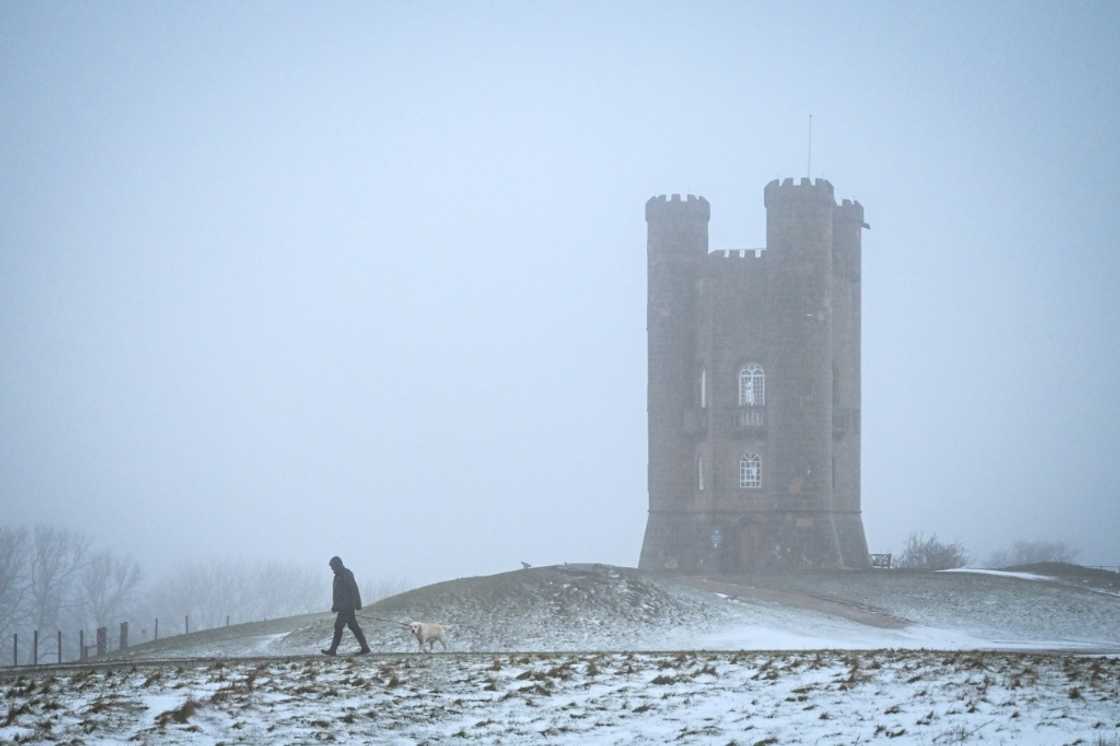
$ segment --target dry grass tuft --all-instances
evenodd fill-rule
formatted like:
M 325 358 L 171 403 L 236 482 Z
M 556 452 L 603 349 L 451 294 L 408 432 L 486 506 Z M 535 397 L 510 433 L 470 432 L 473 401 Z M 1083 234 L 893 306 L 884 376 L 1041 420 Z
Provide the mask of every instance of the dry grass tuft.
M 30 712 L 30 705 L 26 701 L 24 704 L 15 707 L 9 706 L 8 712 L 3 725 L 8 726 L 12 725 L 17 717 Z
M 160 714 L 156 720 L 157 724 L 162 728 L 171 723 L 185 724 L 196 712 L 202 705 L 192 698 L 188 698 L 178 707 Z

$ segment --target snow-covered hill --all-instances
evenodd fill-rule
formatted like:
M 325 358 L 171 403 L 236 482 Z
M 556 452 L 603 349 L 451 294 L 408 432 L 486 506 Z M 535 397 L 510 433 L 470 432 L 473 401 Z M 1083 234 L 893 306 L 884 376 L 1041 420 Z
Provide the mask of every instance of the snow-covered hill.
M 489 576 L 465 578 L 423 587 L 381 601 L 362 610 L 358 616 L 375 651 L 415 651 L 416 643 L 396 623 L 417 620 L 451 625 L 451 649 L 459 651 L 514 651 L 873 648 L 973 649 L 978 648 L 1120 650 L 1120 596 L 1066 579 L 972 572 L 922 573 L 901 571 L 805 573 L 728 578 L 688 578 L 654 575 L 627 568 L 585 564 L 535 568 Z M 334 615 L 320 614 L 205 632 L 132 648 L 129 657 L 218 655 L 232 656 L 315 653 L 330 640 Z M 343 647 L 353 644 L 348 632 Z

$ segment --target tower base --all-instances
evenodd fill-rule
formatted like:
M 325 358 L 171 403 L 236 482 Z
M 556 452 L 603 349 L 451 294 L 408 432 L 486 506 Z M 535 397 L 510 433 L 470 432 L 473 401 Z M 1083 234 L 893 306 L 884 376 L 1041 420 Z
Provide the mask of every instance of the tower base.
M 639 564 L 642 570 L 691 574 L 734 574 L 773 570 L 814 569 L 861 569 L 869 567 L 869 558 L 860 513 L 851 512 L 817 511 L 783 511 L 722 513 L 650 511 Z

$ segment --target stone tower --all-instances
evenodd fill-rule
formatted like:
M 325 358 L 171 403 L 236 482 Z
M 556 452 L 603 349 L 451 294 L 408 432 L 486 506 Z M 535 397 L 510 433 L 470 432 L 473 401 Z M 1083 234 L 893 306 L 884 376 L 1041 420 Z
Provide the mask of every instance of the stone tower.
M 830 182 L 788 179 L 766 185 L 767 248 L 708 252 L 709 203 L 701 197 L 655 197 L 647 201 L 649 490 L 650 510 L 640 561 L 642 569 L 705 573 L 733 573 L 772 568 L 867 567 L 868 557 L 860 510 L 860 252 L 863 208 L 847 199 L 837 206 Z

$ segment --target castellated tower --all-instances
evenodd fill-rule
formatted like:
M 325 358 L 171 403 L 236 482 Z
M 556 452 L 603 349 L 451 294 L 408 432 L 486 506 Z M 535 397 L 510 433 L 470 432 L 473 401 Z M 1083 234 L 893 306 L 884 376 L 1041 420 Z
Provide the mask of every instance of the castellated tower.
M 846 200 L 837 206 L 830 182 L 788 179 L 766 185 L 767 249 L 708 252 L 709 203 L 701 197 L 658 196 L 647 201 L 649 490 L 650 511 L 640 562 L 642 569 L 696 573 L 733 573 L 778 568 L 863 568 L 869 565 L 860 509 L 860 241 L 864 222 L 862 205 Z

